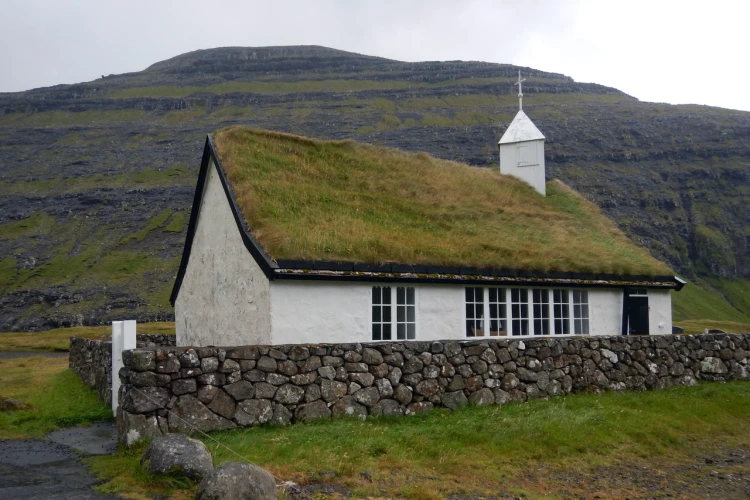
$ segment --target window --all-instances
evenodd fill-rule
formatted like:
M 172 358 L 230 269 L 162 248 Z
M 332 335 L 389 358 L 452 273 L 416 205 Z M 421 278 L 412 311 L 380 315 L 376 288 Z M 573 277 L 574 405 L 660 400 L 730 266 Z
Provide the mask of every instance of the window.
M 588 292 L 583 290 L 532 288 L 465 287 L 465 327 L 466 337 L 531 336 L 570 335 L 584 335 L 590 333 Z
M 466 309 L 466 337 L 484 336 L 484 289 L 480 287 L 468 287 L 465 289 Z
M 529 334 L 529 316 L 528 293 L 527 289 L 512 288 L 511 291 L 511 312 L 512 332 L 513 336 L 524 336 Z
M 391 287 L 386 287 L 374 286 L 372 289 L 372 340 L 391 340 Z
M 549 321 L 550 317 L 549 312 L 549 291 L 546 289 L 532 289 L 533 307 L 534 335 L 550 335 L 550 325 Z
M 507 335 L 507 330 L 506 290 L 502 288 L 489 288 L 489 336 L 503 336 Z
M 415 287 L 397 287 L 397 340 L 414 340 L 416 336 Z
M 522 144 L 517 146 L 518 160 L 518 166 L 531 166 L 539 164 L 536 157 L 537 152 L 536 143 L 530 144 Z
M 392 312 L 392 289 L 388 286 L 372 286 L 372 340 L 392 340 L 392 333 L 395 328 L 397 340 L 416 340 L 416 318 L 415 287 L 396 287 L 396 314 L 394 319 Z
M 647 293 L 647 289 L 645 288 L 631 288 L 629 291 L 629 296 L 641 296 L 645 297 L 648 296 Z
M 569 297 L 569 290 L 554 289 L 553 294 L 554 335 L 566 335 L 570 334 L 570 320 Z
M 589 322 L 588 299 L 588 291 L 579 291 L 575 290 L 573 293 L 573 308 L 574 332 L 576 335 L 585 334 L 589 334 Z

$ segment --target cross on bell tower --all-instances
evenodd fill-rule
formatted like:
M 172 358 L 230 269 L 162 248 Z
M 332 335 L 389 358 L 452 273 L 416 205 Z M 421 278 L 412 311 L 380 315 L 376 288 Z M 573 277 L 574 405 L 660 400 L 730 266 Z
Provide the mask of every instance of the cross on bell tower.
M 519 110 L 522 110 L 522 101 L 523 97 L 522 88 L 522 82 L 527 80 L 521 78 L 521 72 L 519 69 L 518 74 L 518 82 L 513 85 L 518 85 L 519 89 L 518 97 L 519 99 Z

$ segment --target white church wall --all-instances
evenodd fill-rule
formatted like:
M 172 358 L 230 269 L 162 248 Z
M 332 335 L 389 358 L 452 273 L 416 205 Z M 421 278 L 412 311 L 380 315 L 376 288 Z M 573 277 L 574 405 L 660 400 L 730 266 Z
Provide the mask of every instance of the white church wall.
M 512 175 L 526 182 L 542 195 L 546 195 L 545 170 L 544 145 L 544 140 L 535 140 L 516 143 L 500 144 L 500 167 L 501 173 L 508 175 Z M 528 163 L 537 163 L 532 165 Z
M 269 281 L 244 245 L 214 164 L 210 163 L 190 257 L 179 293 L 175 302 L 176 338 L 177 346 L 184 346 L 269 344 L 271 339 L 270 334 L 271 323 L 270 314 Z
M 589 301 L 590 331 L 591 335 L 619 335 L 622 331 L 623 290 L 615 288 L 611 289 L 602 288 L 598 289 L 589 290 Z
M 372 287 L 380 284 L 370 283 L 307 281 L 276 281 L 271 283 L 272 344 L 372 342 Z M 467 340 L 465 332 L 465 287 L 461 285 L 414 284 L 416 292 L 416 340 L 424 341 L 443 340 Z M 594 288 L 588 290 L 590 336 L 605 336 L 620 335 L 622 326 L 623 289 Z M 671 333 L 671 305 L 669 291 L 658 291 L 649 291 L 652 308 L 652 333 Z M 393 288 L 404 285 L 382 284 Z M 395 327 L 392 340 L 396 340 Z
M 672 318 L 671 295 L 669 290 L 648 289 L 649 313 L 649 332 L 651 335 L 672 334 Z
M 276 281 L 271 284 L 271 306 L 272 340 L 274 344 L 372 342 L 372 287 L 381 284 L 342 282 L 306 282 Z M 432 340 L 463 339 L 462 323 L 464 303 L 464 288 L 459 286 L 423 285 L 408 285 L 416 288 L 416 340 Z M 382 284 L 394 288 L 404 285 Z M 394 327 L 393 340 L 396 336 Z
M 272 344 L 327 343 L 345 343 L 370 341 L 371 285 L 356 283 L 284 281 L 273 281 L 271 285 L 271 306 Z

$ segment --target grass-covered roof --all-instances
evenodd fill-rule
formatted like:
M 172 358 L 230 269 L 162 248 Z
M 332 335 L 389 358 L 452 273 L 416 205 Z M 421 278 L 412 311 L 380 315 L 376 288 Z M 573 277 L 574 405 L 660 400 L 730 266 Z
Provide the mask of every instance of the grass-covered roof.
M 669 268 L 631 241 L 590 202 L 559 181 L 548 182 L 546 198 L 539 195 L 528 185 L 495 169 L 478 168 L 425 155 L 348 141 L 321 141 L 280 133 L 233 126 L 215 133 L 215 144 L 241 212 L 256 239 L 272 258 L 317 261 L 340 261 L 379 264 L 392 263 L 566 272 L 659 275 L 670 274 Z

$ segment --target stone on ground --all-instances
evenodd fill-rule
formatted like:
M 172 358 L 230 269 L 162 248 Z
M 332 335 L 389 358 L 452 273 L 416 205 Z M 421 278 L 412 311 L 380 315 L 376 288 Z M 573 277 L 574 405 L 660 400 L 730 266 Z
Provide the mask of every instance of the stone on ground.
M 269 472 L 255 465 L 237 462 L 227 462 L 218 467 L 205 476 L 201 482 L 195 500 L 273 500 L 277 499 L 275 479 Z
M 193 479 L 200 480 L 212 471 L 213 467 L 211 454 L 201 441 L 193 439 L 181 434 L 169 434 L 154 439 L 148 447 L 141 460 L 141 464 L 147 461 L 146 468 L 148 472 L 156 474 L 167 474 L 174 473 L 184 475 Z
M 33 406 L 17 400 L 11 398 L 5 397 L 0 396 L 0 411 L 4 412 L 11 411 L 23 410 L 32 409 Z

